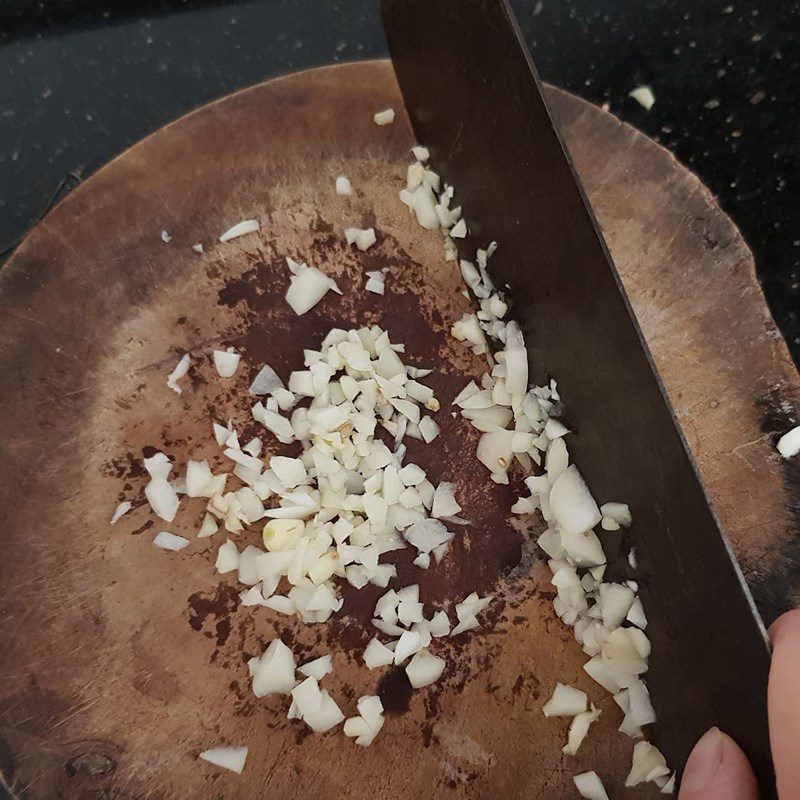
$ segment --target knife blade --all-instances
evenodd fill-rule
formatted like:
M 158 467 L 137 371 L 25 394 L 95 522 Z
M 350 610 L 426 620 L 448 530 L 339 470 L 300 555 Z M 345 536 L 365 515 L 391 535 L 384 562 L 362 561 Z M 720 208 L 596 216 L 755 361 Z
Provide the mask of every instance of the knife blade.
M 508 285 L 512 316 L 521 323 L 528 345 L 530 378 L 540 385 L 555 376 L 575 431 L 569 449 L 596 497 L 628 501 L 633 512 L 640 592 L 649 621 L 647 633 L 654 645 L 647 680 L 659 719 L 649 736 L 679 771 L 696 740 L 713 724 L 735 737 L 751 760 L 766 798 L 775 796 L 766 714 L 766 690 L 770 657 L 766 633 L 728 541 L 711 506 L 636 319 L 568 155 L 546 107 L 537 73 L 509 4 L 503 0 L 382 0 L 383 19 L 392 61 L 417 140 L 431 150 L 431 164 L 454 187 L 469 223 L 468 249 L 499 241 L 490 268 L 496 284 Z M 603 538 L 608 553 L 613 550 L 612 536 Z

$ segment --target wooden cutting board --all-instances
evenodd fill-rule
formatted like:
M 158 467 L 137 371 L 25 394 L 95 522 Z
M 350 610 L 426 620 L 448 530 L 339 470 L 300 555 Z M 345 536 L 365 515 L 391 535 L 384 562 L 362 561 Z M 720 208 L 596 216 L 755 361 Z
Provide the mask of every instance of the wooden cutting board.
M 547 569 L 504 517 L 512 489 L 489 484 L 474 457 L 475 433 L 445 406 L 482 364 L 448 335 L 449 326 L 468 308 L 452 265 L 443 263 L 440 236 L 416 227 L 398 200 L 413 139 L 390 64 L 380 61 L 323 68 L 274 80 L 223 99 L 173 123 L 123 154 L 69 196 L 34 230 L 0 273 L 0 615 L 4 647 L 0 656 L 0 767 L 14 797 L 30 799 L 153 800 L 265 798 L 570 797 L 572 773 L 596 768 L 615 797 L 629 765 L 632 741 L 615 732 L 621 716 L 612 702 L 602 699 L 604 715 L 575 759 L 561 756 L 566 722 L 545 720 L 540 710 L 557 677 L 603 695 L 581 672 L 582 653 L 552 613 Z M 142 457 L 158 447 L 182 464 L 189 456 L 221 461 L 210 429 L 211 417 L 249 428 L 246 386 L 259 365 L 268 361 L 285 379 L 330 327 L 376 323 L 407 344 L 407 361 L 435 369 L 430 381 L 443 401 L 437 446 L 414 448 L 413 457 L 436 479 L 454 480 L 470 521 L 446 562 L 420 578 L 422 599 L 435 605 L 478 588 L 498 595 L 483 629 L 446 644 L 447 670 L 438 685 L 411 694 L 395 673 L 368 672 L 359 660 L 376 591 L 348 592 L 343 615 L 330 625 L 302 626 L 267 611 L 239 607 L 235 580 L 215 575 L 212 559 L 222 538 L 194 540 L 203 504 L 185 499 L 174 525 L 161 525 L 142 504 Z M 800 382 L 758 288 L 751 253 L 706 188 L 657 144 L 592 105 L 552 87 L 546 91 L 714 503 L 767 620 L 798 600 L 798 467 L 775 457 L 772 440 L 795 422 Z M 304 659 L 332 652 L 336 670 L 324 682 L 348 715 L 361 694 L 379 691 L 387 708 L 387 725 L 371 748 L 362 751 L 340 733 L 309 736 L 299 722 L 286 720 L 283 698 L 253 698 L 245 662 L 277 633 Z M 345 291 L 341 300 L 330 295 L 305 317 L 296 318 L 281 299 L 288 283 L 286 254 L 325 268 Z M 218 744 L 249 744 L 250 754 L 242 777 L 196 761 L 197 752 Z M 212 346 L 236 345 L 247 361 L 233 380 L 221 384 L 208 359 Z M 343 244 L 344 226 L 376 227 L 379 243 L 364 255 Z M 166 388 L 165 376 L 187 349 L 195 360 L 180 397 Z M 164 529 L 193 538 L 191 546 L 177 555 L 152 548 L 153 534 Z M 261 232 L 221 246 L 217 235 L 240 219 L 258 217 Z M 386 297 L 365 294 L 362 272 L 388 267 Z M 350 199 L 335 196 L 332 183 L 339 172 L 350 176 L 356 191 Z M 112 528 L 107 521 L 120 499 L 133 499 L 136 508 Z M 377 128 L 371 114 L 389 105 L 399 112 L 393 126 Z M 409 575 L 409 554 L 400 554 L 400 575 Z M 651 786 L 628 796 L 657 797 Z

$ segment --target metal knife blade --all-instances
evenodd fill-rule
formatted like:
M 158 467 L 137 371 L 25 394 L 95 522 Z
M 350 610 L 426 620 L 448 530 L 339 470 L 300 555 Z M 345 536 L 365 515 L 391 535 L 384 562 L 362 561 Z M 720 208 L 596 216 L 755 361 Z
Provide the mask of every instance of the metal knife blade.
M 681 767 L 694 743 L 710 725 L 717 725 L 737 740 L 752 761 L 765 797 L 775 796 L 766 715 L 769 648 L 763 626 L 729 544 L 710 505 L 674 413 L 585 196 L 545 104 L 535 68 L 508 3 L 503 0 L 382 0 L 383 18 L 393 64 L 417 139 L 430 148 L 435 169 L 454 186 L 471 228 L 467 246 L 484 246 L 494 238 L 501 244 L 490 265 L 496 284 L 508 284 L 513 316 L 521 322 L 528 345 L 531 378 L 540 384 L 555 376 L 575 428 L 569 449 L 596 497 L 627 500 L 633 512 L 640 592 L 649 620 L 648 632 L 653 644 L 648 681 L 659 719 L 650 735 L 674 767 Z

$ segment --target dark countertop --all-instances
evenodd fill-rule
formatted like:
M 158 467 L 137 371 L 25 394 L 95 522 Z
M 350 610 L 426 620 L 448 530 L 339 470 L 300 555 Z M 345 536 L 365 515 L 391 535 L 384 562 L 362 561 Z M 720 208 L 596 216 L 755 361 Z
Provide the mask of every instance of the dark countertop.
M 5 0 L 0 6 L 0 226 L 0 250 L 8 249 L 41 215 L 55 194 L 74 185 L 73 175 L 86 176 L 129 145 L 183 113 L 214 98 L 281 73 L 331 62 L 382 56 L 386 51 L 375 0 L 264 0 L 260 2 L 210 2 L 202 0 L 103 0 Z M 758 272 L 771 307 L 796 360 L 800 364 L 800 184 L 797 110 L 800 105 L 800 0 L 759 2 L 732 0 L 515 0 L 514 5 L 542 77 L 599 104 L 609 102 L 611 110 L 669 148 L 715 192 L 755 253 Z M 649 113 L 627 96 L 641 82 L 651 85 L 657 101 Z

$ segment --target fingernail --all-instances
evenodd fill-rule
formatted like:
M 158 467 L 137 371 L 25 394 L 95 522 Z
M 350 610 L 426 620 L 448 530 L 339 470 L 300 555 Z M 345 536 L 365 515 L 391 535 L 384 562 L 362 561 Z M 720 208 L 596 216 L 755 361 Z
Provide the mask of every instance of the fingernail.
M 711 727 L 703 736 L 694 747 L 687 762 L 681 784 L 683 790 L 689 792 L 696 792 L 712 786 L 715 778 L 723 759 L 723 751 L 724 739 L 720 730 L 716 727 Z

